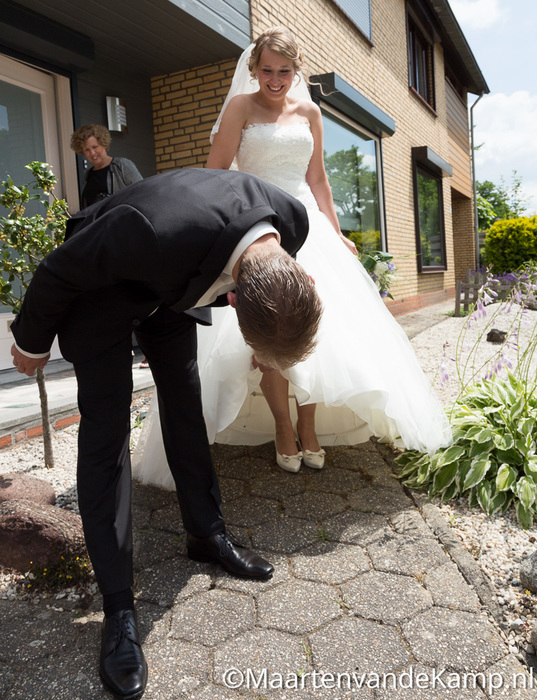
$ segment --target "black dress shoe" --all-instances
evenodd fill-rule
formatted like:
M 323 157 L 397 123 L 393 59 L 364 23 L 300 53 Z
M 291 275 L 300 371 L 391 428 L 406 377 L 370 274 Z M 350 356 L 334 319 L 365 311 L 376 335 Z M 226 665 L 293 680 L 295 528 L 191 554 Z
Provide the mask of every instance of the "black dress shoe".
M 100 663 L 100 675 L 103 682 L 116 697 L 125 700 L 134 700 L 141 697 L 145 689 L 148 672 L 147 666 L 140 643 L 135 612 L 131 609 L 118 611 L 103 621 Z
M 259 579 L 267 579 L 272 575 L 274 568 L 270 563 L 257 554 L 231 538 L 225 531 L 206 538 L 197 538 L 187 533 L 187 556 L 195 561 L 206 562 L 213 561 L 219 564 L 230 573 L 240 577 Z

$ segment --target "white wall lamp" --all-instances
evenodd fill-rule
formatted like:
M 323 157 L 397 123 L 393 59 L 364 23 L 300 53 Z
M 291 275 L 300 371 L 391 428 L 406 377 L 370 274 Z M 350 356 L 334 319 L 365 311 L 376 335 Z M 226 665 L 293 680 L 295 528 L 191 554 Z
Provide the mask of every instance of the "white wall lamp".
M 128 132 L 127 123 L 126 108 L 124 100 L 118 97 L 106 96 L 108 127 L 109 131 L 118 131 L 124 133 Z

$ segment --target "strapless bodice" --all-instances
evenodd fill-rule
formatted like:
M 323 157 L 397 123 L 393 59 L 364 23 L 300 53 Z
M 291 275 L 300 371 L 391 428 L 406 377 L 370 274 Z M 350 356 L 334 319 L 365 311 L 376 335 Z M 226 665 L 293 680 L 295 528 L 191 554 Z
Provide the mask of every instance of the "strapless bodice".
M 305 123 L 296 123 L 288 125 L 281 125 L 273 123 L 251 125 L 242 131 L 241 140 L 236 159 L 239 170 L 253 174 L 268 182 L 277 186 L 301 200 L 307 208 L 316 208 L 316 204 L 310 189 L 306 182 L 306 174 L 313 150 L 313 139 L 309 125 Z

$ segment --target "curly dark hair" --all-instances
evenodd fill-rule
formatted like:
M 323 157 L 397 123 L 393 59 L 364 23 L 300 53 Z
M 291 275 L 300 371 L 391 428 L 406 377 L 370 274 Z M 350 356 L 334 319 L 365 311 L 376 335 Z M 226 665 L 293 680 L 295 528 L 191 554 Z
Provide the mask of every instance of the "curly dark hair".
M 109 131 L 105 126 L 97 124 L 88 124 L 82 126 L 73 133 L 71 137 L 70 146 L 78 155 L 83 155 L 84 148 L 87 140 L 91 137 L 95 137 L 101 146 L 103 146 L 106 151 L 109 149 L 112 139 Z

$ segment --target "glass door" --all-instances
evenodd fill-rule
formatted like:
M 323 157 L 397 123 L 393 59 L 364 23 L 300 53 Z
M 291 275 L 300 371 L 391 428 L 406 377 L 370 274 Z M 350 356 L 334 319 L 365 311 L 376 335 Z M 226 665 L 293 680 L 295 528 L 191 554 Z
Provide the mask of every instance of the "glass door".
M 58 140 L 58 121 L 56 109 L 56 83 L 53 75 L 0 55 L 0 181 L 4 181 L 9 175 L 16 184 L 26 184 L 32 177 L 24 166 L 34 160 L 38 160 L 50 163 L 55 174 L 59 179 L 57 193 L 62 196 L 61 175 L 61 163 Z M 10 349 L 13 339 L 9 331 L 9 325 L 13 317 L 11 309 L 0 305 L 0 370 L 12 367 Z M 38 212 L 38 203 L 30 202 L 26 212 L 31 215 Z M 56 345 L 53 352 L 53 357 L 60 357 L 59 352 Z

